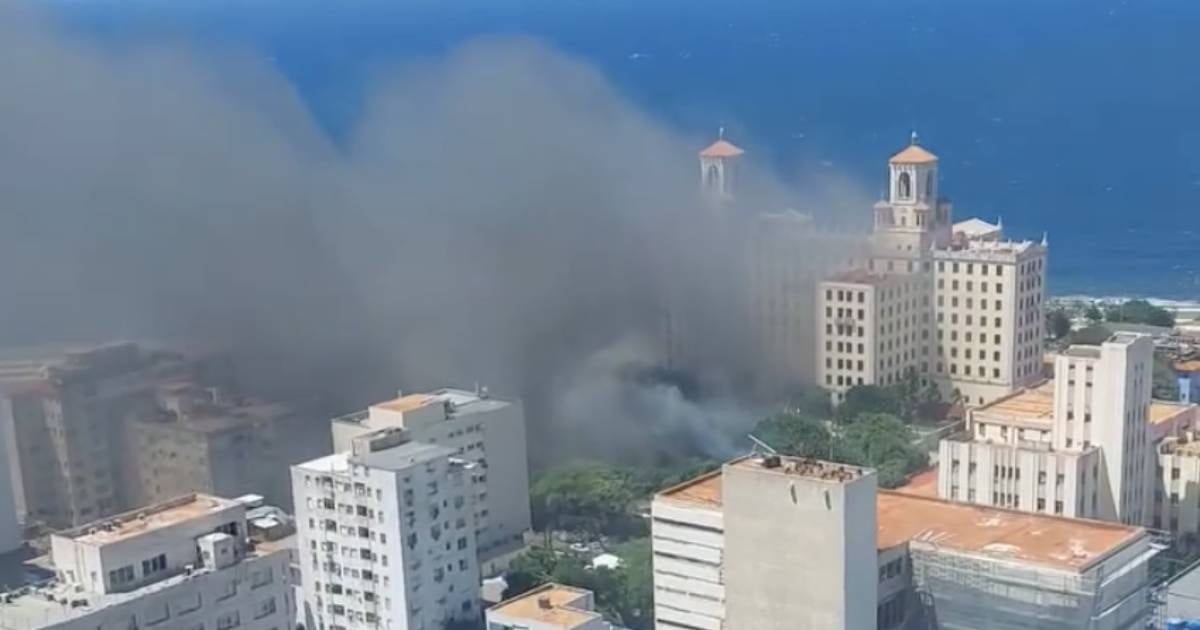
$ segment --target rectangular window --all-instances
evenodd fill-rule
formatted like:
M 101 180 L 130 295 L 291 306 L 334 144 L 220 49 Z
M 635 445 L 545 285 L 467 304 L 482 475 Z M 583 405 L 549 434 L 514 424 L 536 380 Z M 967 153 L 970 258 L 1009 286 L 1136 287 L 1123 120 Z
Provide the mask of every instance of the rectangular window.
M 218 617 L 216 626 L 217 630 L 228 630 L 237 627 L 240 623 L 239 613 L 236 611 L 232 611 L 227 613 L 222 614 Z
M 270 597 L 257 604 L 255 612 L 255 618 L 260 619 L 271 615 L 275 613 L 277 609 L 274 597 Z

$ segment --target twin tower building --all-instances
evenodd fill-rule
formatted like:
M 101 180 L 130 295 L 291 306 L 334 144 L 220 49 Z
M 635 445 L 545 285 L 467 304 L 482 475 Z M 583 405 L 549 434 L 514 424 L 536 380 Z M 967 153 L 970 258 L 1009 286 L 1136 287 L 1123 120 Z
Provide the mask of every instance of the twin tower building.
M 793 354 L 807 358 L 807 366 L 790 361 L 805 380 L 814 380 L 839 401 L 853 385 L 890 385 L 909 379 L 924 388 L 937 387 L 943 400 L 981 406 L 1042 379 L 1043 302 L 1045 293 L 1047 242 L 1006 240 L 1000 225 L 973 218 L 955 223 L 950 202 L 939 194 L 938 157 L 919 144 L 914 133 L 909 145 L 890 158 L 888 193 L 873 206 L 873 229 L 866 247 L 837 270 L 817 269 L 809 273 L 826 273 L 807 286 L 816 288 L 814 316 L 803 318 L 756 307 L 752 326 L 768 354 L 787 346 L 787 336 L 771 329 L 778 326 L 815 325 L 810 348 L 797 347 Z M 741 150 L 722 138 L 700 153 L 702 187 L 709 198 L 731 200 Z M 795 288 L 794 277 L 771 278 L 772 261 L 758 261 L 751 304 L 809 309 L 813 300 L 781 295 Z M 755 256 L 776 256 L 771 247 L 756 247 Z M 804 344 L 806 335 L 798 337 L 796 346 Z

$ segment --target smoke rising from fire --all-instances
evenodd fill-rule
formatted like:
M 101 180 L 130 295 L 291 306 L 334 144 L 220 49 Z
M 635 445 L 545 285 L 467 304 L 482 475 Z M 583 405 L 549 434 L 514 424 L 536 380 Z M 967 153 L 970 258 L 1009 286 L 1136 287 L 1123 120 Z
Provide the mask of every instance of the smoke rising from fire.
M 146 43 L 112 49 L 62 31 L 40 15 L 7 2 L 0 14 L 0 345 L 150 337 L 196 340 L 232 351 L 249 386 L 280 396 L 321 394 L 351 408 L 404 389 L 477 382 L 524 397 L 532 418 L 531 441 L 553 437 L 557 414 L 574 414 L 590 423 L 642 422 L 653 404 L 611 405 L 598 397 L 623 392 L 583 387 L 616 351 L 635 343 L 638 360 L 653 361 L 661 350 L 664 299 L 678 270 L 734 274 L 743 252 L 727 244 L 726 219 L 706 208 L 697 195 L 695 153 L 706 139 L 686 137 L 627 103 L 592 67 L 532 40 L 502 38 L 474 41 L 442 57 L 380 72 L 348 141 L 336 145 L 324 134 L 286 79 L 273 66 L 247 51 L 198 51 L 174 44 Z M 748 207 L 776 207 L 791 194 L 766 175 L 745 180 L 741 195 Z M 685 309 L 744 318 L 741 302 L 701 294 L 676 296 Z M 731 366 L 749 363 L 746 340 L 717 333 L 708 342 Z M 677 422 L 693 422 L 694 412 L 676 406 Z M 737 283 L 733 276 L 688 285 Z

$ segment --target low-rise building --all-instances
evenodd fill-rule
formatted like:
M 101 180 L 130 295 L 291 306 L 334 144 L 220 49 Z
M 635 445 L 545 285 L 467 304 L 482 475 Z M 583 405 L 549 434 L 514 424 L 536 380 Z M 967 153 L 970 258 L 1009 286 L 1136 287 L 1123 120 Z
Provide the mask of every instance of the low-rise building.
M 1151 619 L 1149 561 L 1161 548 L 1146 530 L 1128 525 L 1048 516 L 874 489 L 873 472 L 832 463 L 767 455 L 736 459 L 721 469 L 658 493 L 652 507 L 656 628 L 717 630 L 728 627 L 780 628 L 803 627 L 870 629 L 955 629 L 1036 627 L 1059 630 L 1139 628 Z M 751 537 L 761 552 L 749 552 L 764 563 L 762 572 L 735 569 Z
M 552 583 L 548 583 L 520 595 L 501 602 L 486 611 L 486 630 L 613 630 L 613 626 L 595 609 L 594 594 L 588 590 Z
M 411 440 L 444 446 L 450 449 L 454 457 L 478 464 L 468 472 L 468 479 L 474 486 L 475 521 L 478 549 L 486 566 L 491 559 L 506 557 L 523 545 L 525 534 L 531 530 L 531 515 L 528 490 L 529 480 L 523 407 L 519 401 L 492 397 L 484 388 L 476 392 L 447 388 L 427 393 L 408 394 L 373 405 L 364 411 L 333 419 L 332 424 L 334 452 L 346 452 L 356 437 L 387 428 L 403 429 Z
M 437 630 L 451 620 L 479 619 L 480 576 L 474 532 L 475 495 L 467 478 L 476 464 L 453 458 L 455 452 L 445 446 L 409 441 L 404 431 L 392 428 L 354 437 L 348 450 L 291 467 L 296 508 L 297 544 L 304 592 L 303 619 L 306 627 L 327 629 L 369 627 Z
M 282 630 L 293 626 L 295 605 L 289 580 L 289 552 L 285 547 L 247 539 L 246 506 L 237 501 L 205 495 L 190 495 L 52 535 L 50 560 L 57 576 L 52 581 L 4 595 L 0 600 L 0 630 L 80 630 L 145 628 Z
M 1153 345 L 1148 337 L 1119 332 L 1099 346 L 1072 346 L 1056 357 L 1055 379 L 1009 395 L 969 411 L 964 433 L 939 442 L 939 496 L 949 499 L 1065 516 L 1096 518 L 1136 525 L 1147 522 L 1152 471 L 1150 439 L 1154 416 L 1150 399 Z M 1159 413 L 1160 424 L 1171 425 L 1175 414 L 1168 409 Z

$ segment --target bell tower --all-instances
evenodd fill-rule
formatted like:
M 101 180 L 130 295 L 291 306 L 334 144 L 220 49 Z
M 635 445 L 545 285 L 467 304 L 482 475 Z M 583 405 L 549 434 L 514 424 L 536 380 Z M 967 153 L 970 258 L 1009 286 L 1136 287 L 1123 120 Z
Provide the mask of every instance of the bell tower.
M 699 153 L 699 157 L 701 176 L 701 188 L 705 196 L 719 203 L 731 201 L 734 196 L 734 185 L 736 180 L 737 162 L 739 157 L 745 153 L 742 149 L 724 139 L 724 128 L 719 128 L 718 139 Z
M 947 246 L 950 238 L 951 222 L 949 203 L 938 198 L 938 157 L 919 144 L 915 131 L 908 146 L 891 157 L 889 161 L 889 186 L 885 198 L 875 204 L 874 236 L 876 255 L 892 258 L 916 258 L 928 250 Z

